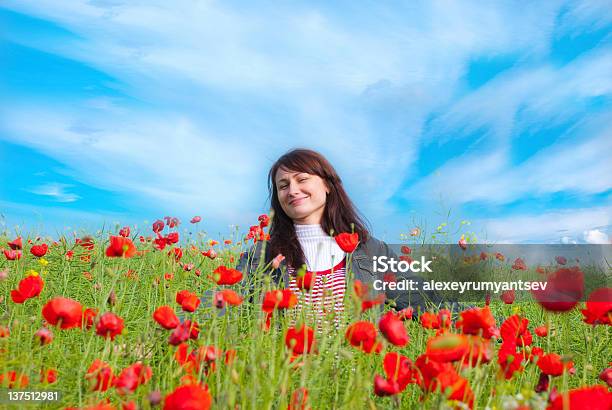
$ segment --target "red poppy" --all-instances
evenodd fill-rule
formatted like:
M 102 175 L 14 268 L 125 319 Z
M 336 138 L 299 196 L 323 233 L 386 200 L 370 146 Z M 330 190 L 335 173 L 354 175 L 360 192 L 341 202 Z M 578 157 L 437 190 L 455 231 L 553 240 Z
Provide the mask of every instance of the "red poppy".
M 214 305 L 220 309 L 224 307 L 226 303 L 233 306 L 239 306 L 243 302 L 243 298 L 234 291 L 230 289 L 223 289 L 215 294 L 214 299 Z
M 82 317 L 82 305 L 77 301 L 67 298 L 61 297 L 57 297 L 48 301 L 42 308 L 42 314 L 46 321 L 53 326 L 60 325 L 61 329 L 66 329 L 80 326 Z
M 162 306 L 157 308 L 153 314 L 154 320 L 164 328 L 167 329 L 173 329 L 177 327 L 180 323 L 179 319 L 172 308 L 168 306 Z
M 382 348 L 382 344 L 377 341 L 377 332 L 376 328 L 371 322 L 361 321 L 352 324 L 347 328 L 345 336 L 351 345 L 359 348 L 366 353 L 374 352 L 379 353 Z
M 193 349 L 190 353 L 189 346 L 185 343 L 180 343 L 174 357 L 187 373 L 195 375 L 199 374 L 202 365 L 205 365 L 204 373 L 209 374 L 215 367 L 215 362 L 224 354 L 221 350 L 213 346 L 201 346 L 196 349 Z
M 524 356 L 519 352 L 517 352 L 516 345 L 513 341 L 504 341 L 501 347 L 498 352 L 498 363 L 506 379 L 511 379 L 515 371 L 516 372 L 520 372 L 522 369 L 521 363 Z
M 177 388 L 171 393 L 166 396 L 164 402 L 163 410 L 206 410 L 210 409 L 212 402 L 212 398 L 208 390 L 207 386 L 193 385 L 184 385 Z
M 445 392 L 448 400 L 453 400 L 460 401 L 467 404 L 469 408 L 473 408 L 474 402 L 474 394 L 469 385 L 468 380 L 464 378 L 459 376 L 456 380 L 446 388 Z
M 41 370 L 41 375 L 40 382 L 43 383 L 48 384 L 52 384 L 56 382 L 57 380 L 57 375 L 58 373 L 56 369 L 49 369 L 45 370 Z
M 548 328 L 546 325 L 543 325 L 536 327 L 534 330 L 537 336 L 542 337 L 544 337 L 548 335 Z
M 290 327 L 287 331 L 285 339 L 285 343 L 287 347 L 292 350 L 293 355 L 299 355 L 305 353 L 303 352 L 309 353 L 313 350 L 314 334 L 314 330 L 308 326 L 302 325 L 298 328 L 294 327 Z
M 287 410 L 310 410 L 310 406 L 308 404 L 308 390 L 304 387 L 300 387 L 292 393 L 290 402 L 288 406 Z
M 411 307 L 406 307 L 398 312 L 398 319 L 402 321 L 411 320 L 413 316 L 415 310 Z
M 90 379 L 94 379 L 95 383 L 92 387 L 92 391 L 98 391 L 103 392 L 107 390 L 113 384 L 114 378 L 113 372 L 111 368 L 108 364 L 104 362 L 99 359 L 95 359 L 91 366 L 89 368 L 84 378 Z
M 541 357 L 544 355 L 543 349 L 539 347 L 532 347 L 526 359 L 530 361 L 532 363 L 536 363 L 539 359 Z
M 39 329 L 34 335 L 40 342 L 41 345 L 45 345 L 51 343 L 53 340 L 53 334 L 49 329 L 43 327 L 43 328 Z
M 182 290 L 177 293 L 176 298 L 176 302 L 181 305 L 183 310 L 189 312 L 194 312 L 200 304 L 200 299 L 193 293 L 187 290 Z
M 612 388 L 612 367 L 610 367 L 605 369 L 600 373 L 599 378 L 601 380 L 605 382 L 608 386 Z
M 169 343 L 176 346 L 181 344 L 189 339 L 197 339 L 199 335 L 199 327 L 196 321 L 185 320 L 185 321 L 178 325 L 170 335 L 169 339 Z
M 259 225 L 262 228 L 264 228 L 268 226 L 270 222 L 270 218 L 268 215 L 264 214 L 263 214 L 258 217 Z
M 17 238 L 10 242 L 7 242 L 8 246 L 13 250 L 21 250 L 23 247 L 22 237 L 18 237 Z
M 190 221 L 190 223 L 195 224 L 201 222 L 202 218 L 199 216 L 194 216 Z
M 368 286 L 361 281 L 357 279 L 356 278 L 353 285 L 353 289 L 357 297 L 361 299 L 365 298 L 368 294 L 369 291 Z
M 3 252 L 7 260 L 17 260 L 21 259 L 22 253 L 22 251 L 20 250 L 11 250 L 13 249 L 8 250 L 4 249 Z
M 89 329 L 93 326 L 94 322 L 94 319 L 97 317 L 98 313 L 98 309 L 88 308 L 84 310 L 83 314 L 82 323 L 82 327 L 86 327 L 84 328 Z
M 431 329 L 449 328 L 451 324 L 451 312 L 447 309 L 440 309 L 437 314 L 430 312 L 425 312 L 420 316 L 421 324 L 424 328 Z
M 119 230 L 119 235 L 123 237 L 129 237 L 130 235 L 130 227 L 128 226 L 126 226 Z
M 292 308 L 296 306 L 298 302 L 297 296 L 289 289 L 284 289 L 280 290 L 275 290 L 267 292 L 264 296 L 262 307 L 263 312 L 271 312 L 275 309 L 288 309 Z
M 153 241 L 153 246 L 157 249 L 161 251 L 161 250 L 165 249 L 165 248 L 167 244 L 166 238 L 162 236 L 158 233 L 158 237 Z
M 556 256 L 555 259 L 557 263 L 557 264 L 562 265 L 566 265 L 567 263 L 567 259 L 565 257 L 561 256 Z
M 456 326 L 458 329 L 462 329 L 463 334 L 479 335 L 485 339 L 489 339 L 493 337 L 497 337 L 499 335 L 499 331 L 496 327 L 495 319 L 489 307 L 485 306 L 484 308 L 471 308 L 460 313 L 460 320 L 457 321 Z
M 601 288 L 592 292 L 586 302 L 586 308 L 581 310 L 581 311 L 584 316 L 584 322 L 592 325 L 601 324 L 612 325 L 612 288 Z
M 555 353 L 544 354 L 537 362 L 537 365 L 540 369 L 543 374 L 553 376 L 559 376 L 563 374 L 564 369 L 571 372 L 573 368 L 573 361 L 568 361 L 564 362 L 561 357 L 561 356 Z
M 467 242 L 463 235 L 462 235 L 458 242 L 458 245 L 462 250 L 466 250 L 467 248 Z
M 134 401 L 133 401 L 126 402 L 122 402 L 122 410 L 138 410 L 138 407 Z
M 401 253 L 408 255 L 411 254 L 412 249 L 408 246 L 404 245 L 400 248 Z
M 425 354 L 432 360 L 440 362 L 451 362 L 459 360 L 465 356 L 469 351 L 470 345 L 466 336 L 461 334 L 453 334 L 447 333 L 429 339 L 427 343 Z
M 86 250 L 90 251 L 94 249 L 95 245 L 93 238 L 92 238 L 88 236 L 84 236 L 83 238 L 77 238 L 75 241 L 76 244 L 78 244 Z
M 502 301 L 506 304 L 513 304 L 515 300 L 516 296 L 515 290 L 511 290 L 503 291 L 500 297 Z
M 225 352 L 225 362 L 227 365 L 231 365 L 234 361 L 237 355 L 237 351 L 233 349 L 230 349 Z
M 388 341 L 396 346 L 401 347 L 407 345 L 410 339 L 402 321 L 391 310 L 381 317 L 378 325 L 381 332 Z
M 114 340 L 115 337 L 121 333 L 124 327 L 124 322 L 122 318 L 111 312 L 107 312 L 101 315 L 96 326 L 96 333 L 101 336 Z
M 219 285 L 232 285 L 238 283 L 244 277 L 241 271 L 221 265 L 221 266 L 217 267 L 213 272 L 213 280 Z
M 529 320 L 516 315 L 512 315 L 506 319 L 500 328 L 500 334 L 504 342 L 510 342 L 520 346 L 526 346 L 531 345 L 533 339 L 528 327 Z
M 183 251 L 182 248 L 178 247 L 175 247 L 168 252 L 168 256 L 173 256 L 176 262 L 179 262 L 183 255 Z
M 567 409 L 576 410 L 610 410 L 612 407 L 612 392 L 609 392 L 607 388 L 601 385 L 595 385 L 573 389 L 568 392 L 557 395 L 550 403 L 546 410 L 563 410 Z
M 577 267 L 571 268 L 561 268 L 552 274 L 547 279 L 547 285 L 545 290 L 532 290 L 532 294 L 544 309 L 558 312 L 567 311 L 574 308 L 583 295 L 584 289 L 584 273 Z
M 340 233 L 334 237 L 335 241 L 342 250 L 347 253 L 352 253 L 356 248 L 359 242 L 359 235 L 356 233 Z
M 410 359 L 395 352 L 388 352 L 383 359 L 383 367 L 385 372 L 386 378 L 376 375 L 374 381 L 374 390 L 376 395 L 381 396 L 393 395 L 403 391 L 409 383 L 420 383 L 420 376 L 419 372 L 413 365 Z
M 137 250 L 131 239 L 120 236 L 110 236 L 110 244 L 106 250 L 106 256 L 111 257 L 121 257 L 130 258 L 137 254 Z
M 31 254 L 37 257 L 44 257 L 48 250 L 48 245 L 45 243 L 41 244 L 32 246 L 30 249 Z
M 18 388 L 24 388 L 28 386 L 29 382 L 29 378 L 24 374 L 19 374 L 14 371 L 9 371 L 0 375 L 0 387 L 4 387 L 9 389 Z
M 179 233 L 177 232 L 171 232 L 166 235 L 165 240 L 167 244 L 175 244 L 179 242 Z
M 423 328 L 430 329 L 438 329 L 440 326 L 440 321 L 438 315 L 432 312 L 425 312 L 421 315 L 420 320 L 421 324 Z
M 180 220 L 179 219 L 175 217 L 165 216 L 164 219 L 169 228 L 173 228 L 179 225 L 180 224 Z
M 205 256 L 212 260 L 216 258 L 217 256 L 217 254 L 215 250 L 211 248 L 207 251 L 205 251 L 201 252 L 203 256 Z
M 145 384 L 152 378 L 152 370 L 149 366 L 143 365 L 140 361 L 126 368 L 116 377 L 113 383 L 119 394 L 125 394 L 134 392 L 139 385 Z
M 163 221 L 161 220 L 157 220 L 152 224 L 152 228 L 153 232 L 158 233 L 162 231 L 163 230 L 165 225 Z
M 299 289 L 304 290 L 310 291 L 314 285 L 316 281 L 316 272 L 307 271 L 307 270 L 300 269 L 296 276 L 296 284 Z
M 424 354 L 419 356 L 415 362 L 416 367 L 419 369 L 420 376 L 419 381 L 423 390 L 431 392 L 437 390 L 445 391 L 451 384 L 458 380 L 459 376 L 453 364 L 449 362 L 439 362 L 432 360 L 428 355 Z
M 491 344 L 491 340 L 481 338 L 481 337 L 469 335 L 468 337 L 469 345 L 469 350 L 468 354 L 463 357 L 462 365 L 474 367 L 480 364 L 486 363 L 490 362 L 493 357 L 493 349 Z
M 18 289 L 11 290 L 10 294 L 12 299 L 15 303 L 22 304 L 25 300 L 36 297 L 40 294 L 43 288 L 44 283 L 41 277 L 37 275 L 24 278 L 19 282 Z
M 362 302 L 361 307 L 361 311 L 364 312 L 373 307 L 381 304 L 384 303 L 385 299 L 385 295 L 381 293 L 372 298 L 363 299 Z
M 517 270 L 526 270 L 527 268 L 527 267 L 523 259 L 519 257 L 520 258 L 516 258 L 512 266 L 512 269 Z

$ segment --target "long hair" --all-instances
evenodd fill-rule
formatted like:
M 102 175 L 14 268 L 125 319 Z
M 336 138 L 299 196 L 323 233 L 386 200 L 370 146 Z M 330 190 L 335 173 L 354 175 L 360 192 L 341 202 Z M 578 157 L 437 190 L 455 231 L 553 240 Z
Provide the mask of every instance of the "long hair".
M 271 206 L 274 213 L 269 233 L 270 237 L 267 254 L 269 260 L 279 253 L 284 254 L 287 265 L 297 269 L 305 263 L 305 257 L 297 237 L 293 221 L 283 210 L 277 195 L 277 188 L 275 178 L 277 172 L 281 167 L 288 171 L 303 172 L 321 177 L 324 181 L 329 190 L 321 222 L 321 226 L 324 232 L 329 233 L 333 230 L 335 234 L 346 232 L 355 232 L 359 234 L 359 238 L 362 243 L 368 240 L 369 234 L 365 223 L 344 189 L 341 179 L 327 159 L 317 152 L 307 149 L 294 149 L 281 156 L 272 166 L 268 175 L 268 184 Z

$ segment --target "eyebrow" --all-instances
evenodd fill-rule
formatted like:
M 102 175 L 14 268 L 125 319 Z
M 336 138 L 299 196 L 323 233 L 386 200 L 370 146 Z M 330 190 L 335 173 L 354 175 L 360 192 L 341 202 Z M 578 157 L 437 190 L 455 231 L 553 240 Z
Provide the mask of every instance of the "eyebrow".
M 286 182 L 289 180 L 286 178 L 282 178 L 276 181 L 276 183 L 277 185 L 282 182 Z M 297 175 L 304 174 L 308 174 L 305 172 L 295 172 L 291 175 L 299 176 Z

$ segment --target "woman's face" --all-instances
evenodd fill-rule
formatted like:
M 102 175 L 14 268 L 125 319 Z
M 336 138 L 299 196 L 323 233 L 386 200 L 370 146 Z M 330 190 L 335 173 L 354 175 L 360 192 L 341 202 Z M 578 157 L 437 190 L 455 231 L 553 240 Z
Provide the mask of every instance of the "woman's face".
M 290 171 L 281 167 L 278 170 L 275 177 L 277 197 L 284 212 L 297 224 L 320 224 L 324 212 L 326 201 L 326 197 L 329 191 L 323 179 L 319 176 L 302 172 Z

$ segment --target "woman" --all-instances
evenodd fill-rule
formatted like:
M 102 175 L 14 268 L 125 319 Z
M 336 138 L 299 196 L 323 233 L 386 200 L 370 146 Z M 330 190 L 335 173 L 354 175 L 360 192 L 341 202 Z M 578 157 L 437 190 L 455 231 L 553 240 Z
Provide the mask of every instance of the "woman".
M 270 238 L 262 255 L 261 241 L 254 252 L 249 252 L 242 257 L 237 268 L 246 273 L 253 273 L 261 263 L 266 266 L 278 255 L 284 255 L 283 263 L 272 271 L 272 278 L 278 284 L 291 289 L 299 296 L 298 309 L 307 307 L 321 315 L 331 311 L 341 313 L 344 309 L 343 299 L 347 284 L 347 261 L 355 278 L 371 288 L 375 279 L 383 279 L 384 273 L 373 273 L 373 256 L 384 256 L 397 258 L 394 252 L 383 242 L 372 237 L 345 191 L 341 180 L 331 164 L 320 153 L 305 149 L 295 149 L 283 155 L 274 163 L 269 172 L 268 183 L 273 215 L 269 233 Z M 397 311 L 412 305 L 416 312 L 425 310 L 427 298 L 437 302 L 435 295 L 403 291 L 386 291 L 386 299 Z M 357 232 L 360 242 L 349 259 L 329 233 L 337 234 L 344 232 Z M 305 264 L 308 272 L 316 272 L 315 280 L 309 292 L 299 292 L 296 271 Z M 422 279 L 411 274 L 396 274 L 397 279 L 412 279 L 420 283 Z

